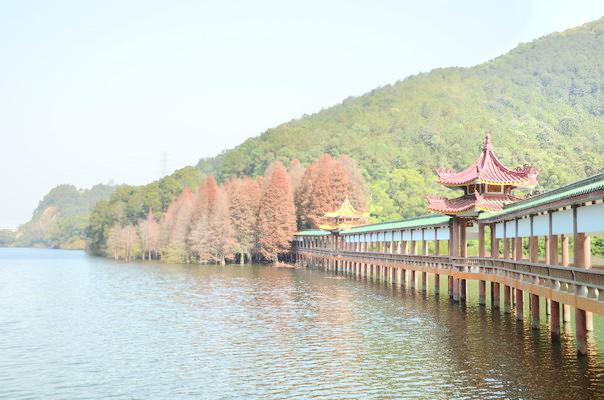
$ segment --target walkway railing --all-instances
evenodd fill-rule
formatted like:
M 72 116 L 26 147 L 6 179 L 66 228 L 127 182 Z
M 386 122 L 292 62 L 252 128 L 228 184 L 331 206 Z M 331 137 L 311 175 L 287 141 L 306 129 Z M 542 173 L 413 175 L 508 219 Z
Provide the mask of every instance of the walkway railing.
M 381 264 L 396 264 L 405 267 L 434 268 L 446 275 L 453 273 L 484 274 L 493 276 L 510 278 L 522 282 L 593 299 L 599 301 L 604 301 L 604 271 L 599 270 L 534 263 L 504 259 L 496 259 L 490 258 L 411 255 L 407 255 L 367 252 L 338 251 L 319 249 L 300 248 L 296 251 L 301 254 L 306 254 L 338 259 L 359 260 Z

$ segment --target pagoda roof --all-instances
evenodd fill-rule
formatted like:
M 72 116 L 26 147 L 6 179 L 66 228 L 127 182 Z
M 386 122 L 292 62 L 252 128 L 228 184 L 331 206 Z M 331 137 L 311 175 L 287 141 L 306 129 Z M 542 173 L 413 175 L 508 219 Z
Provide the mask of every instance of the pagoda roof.
M 346 198 L 338 210 L 331 212 L 325 212 L 323 216 L 330 218 L 366 218 L 370 215 L 367 213 L 361 212 L 355 209 L 352 205 L 347 196 Z
M 538 172 L 535 168 L 527 164 L 522 167 L 511 169 L 505 166 L 495 155 L 489 134 L 487 134 L 481 155 L 471 166 L 460 172 L 450 169 L 437 169 L 438 182 L 446 186 L 461 186 L 476 183 L 503 185 L 526 186 L 533 186 L 537 183 L 536 179 Z
M 518 197 L 506 194 L 501 194 L 484 196 L 475 191 L 474 194 L 467 195 L 457 198 L 451 199 L 441 196 L 427 196 L 428 203 L 428 208 L 430 211 L 449 215 L 453 215 L 475 213 L 482 211 L 493 212 L 501 211 L 504 205 L 512 202 L 519 201 Z

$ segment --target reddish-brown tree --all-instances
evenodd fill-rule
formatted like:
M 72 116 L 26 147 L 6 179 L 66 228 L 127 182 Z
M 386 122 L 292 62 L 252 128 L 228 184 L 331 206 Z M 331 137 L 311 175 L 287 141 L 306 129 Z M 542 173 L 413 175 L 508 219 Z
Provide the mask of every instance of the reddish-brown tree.
M 234 234 L 230 216 L 228 195 L 225 190 L 219 190 L 215 205 L 212 213 L 208 217 L 209 245 L 211 256 L 211 261 L 225 264 L 226 259 L 232 259 L 234 254 L 235 246 Z
M 305 169 L 301 164 L 299 160 L 295 159 L 291 161 L 288 167 L 288 174 L 290 190 L 295 194 L 297 190 L 301 183 L 303 175 L 304 175 Z
M 206 213 L 200 215 L 198 219 L 192 225 L 188 240 L 189 249 L 193 255 L 197 258 L 198 262 L 202 263 L 206 263 L 211 260 L 212 256 L 210 245 L 210 236 L 208 216 Z
M 112 227 L 109 232 L 107 251 L 110 256 L 117 260 L 124 260 L 129 261 L 134 260 L 139 252 L 138 244 L 139 240 L 136 228 L 130 224 L 123 227 L 117 226 Z
M 366 181 L 361 172 L 356 161 L 347 155 L 341 155 L 338 160 L 347 173 L 349 186 L 347 191 L 349 199 L 354 207 L 360 210 L 366 210 L 367 206 L 366 201 L 367 185 Z
M 159 223 L 156 221 L 152 212 L 150 212 L 145 220 L 141 221 L 138 225 L 138 233 L 140 240 L 143 261 L 146 257 L 150 260 L 156 257 L 159 250 Z
M 317 162 L 318 166 L 318 170 L 315 182 L 314 181 L 310 202 L 310 207 L 307 213 L 307 218 L 311 227 L 317 227 L 322 223 L 323 215 L 326 211 L 332 211 L 334 200 L 333 190 L 331 186 L 331 170 L 333 159 L 327 154 L 323 154 Z
M 269 168 L 269 174 L 266 178 L 263 190 L 258 213 L 257 234 L 258 253 L 263 258 L 270 261 L 276 262 L 279 256 L 289 251 L 290 242 L 296 229 L 295 222 L 295 209 L 293 201 L 293 197 L 289 186 L 287 173 L 283 165 L 280 161 L 276 161 Z
M 296 209 L 297 224 L 299 228 L 307 228 L 313 226 L 310 220 L 310 216 L 312 208 L 312 198 L 314 186 L 318 173 L 318 163 L 313 163 L 306 168 L 299 185 L 295 192 L 294 196 Z
M 332 159 L 328 154 L 324 154 L 319 160 L 309 166 L 304 173 L 295 194 L 295 199 L 298 227 L 303 228 L 317 227 L 322 223 L 324 213 L 338 208 L 347 196 L 355 206 L 361 209 L 365 209 L 365 196 L 366 184 L 355 163 L 350 157 L 344 156 L 337 160 Z
M 200 186 L 195 202 L 192 225 L 188 238 L 188 244 L 191 251 L 201 263 L 212 262 L 219 262 L 224 264 L 227 258 L 232 258 L 234 250 L 233 227 L 232 229 L 229 207 L 229 201 L 227 193 L 219 187 L 213 177 L 209 176 Z M 226 184 L 229 188 L 232 183 Z
M 170 262 L 189 262 L 187 247 L 187 238 L 189 233 L 193 208 L 193 194 L 189 188 L 185 187 L 182 193 L 170 205 L 160 224 L 160 236 L 162 244 L 162 258 Z
M 333 160 L 330 166 L 330 183 L 331 195 L 329 199 L 330 203 L 325 211 L 332 211 L 338 208 L 349 195 L 349 187 L 350 189 L 348 174 L 342 165 L 339 160 Z
M 255 245 L 255 236 L 257 217 L 261 194 L 261 190 L 260 181 L 245 176 L 245 178 L 232 180 L 225 183 L 225 189 L 229 195 L 231 223 L 234 230 L 235 250 L 239 255 L 239 263 L 244 264 L 246 256 L 251 262 L 251 255 Z
M 214 177 L 209 175 L 199 186 L 193 209 L 192 218 L 193 223 L 196 223 L 202 214 L 210 215 L 212 213 L 218 198 L 219 187 Z

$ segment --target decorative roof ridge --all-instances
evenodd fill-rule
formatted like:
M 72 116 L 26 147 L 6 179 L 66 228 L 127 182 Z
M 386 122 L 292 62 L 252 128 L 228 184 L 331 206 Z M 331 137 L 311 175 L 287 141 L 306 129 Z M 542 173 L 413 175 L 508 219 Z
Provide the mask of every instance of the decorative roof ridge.
M 489 179 L 493 172 L 501 174 L 507 175 L 507 179 L 501 180 L 502 184 L 520 184 L 531 186 L 535 184 L 538 173 L 537 169 L 531 165 L 527 164 L 513 168 L 506 166 L 497 156 L 494 151 L 494 147 L 490 138 L 490 132 L 487 132 L 481 154 L 473 163 L 463 170 L 459 172 L 453 169 L 437 168 L 436 173 L 438 177 L 438 182 L 446 186 L 457 186 L 467 184 L 476 181 L 483 183 L 489 183 L 498 184 L 499 180 Z
M 344 217 L 356 217 L 363 218 L 368 217 L 369 213 L 362 211 L 357 210 L 350 201 L 348 195 L 342 203 L 338 209 L 334 211 L 329 211 L 324 213 L 324 217 L 334 218 L 343 216 Z
M 428 200 L 434 199 L 439 200 L 455 200 L 474 197 L 474 196 L 473 192 L 472 194 L 465 194 L 461 196 L 450 198 L 443 195 L 427 195 L 424 197 Z

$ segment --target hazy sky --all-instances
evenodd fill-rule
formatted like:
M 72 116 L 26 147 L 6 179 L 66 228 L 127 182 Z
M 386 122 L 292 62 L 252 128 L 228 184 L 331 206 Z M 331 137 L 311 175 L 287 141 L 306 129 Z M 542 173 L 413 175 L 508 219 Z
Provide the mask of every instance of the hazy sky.
M 489 60 L 524 42 L 604 16 L 604 1 L 349 1 L 151 1 L 13 1 L 2 1 L 0 23 L 0 227 L 14 227 L 28 220 L 41 197 L 56 184 L 71 183 L 83 188 L 102 182 L 142 184 L 160 177 L 162 153 L 167 152 L 170 170 L 197 163 L 201 157 L 214 155 L 280 123 L 309 114 L 380 86 L 419 72 L 447 66 L 469 66 Z

